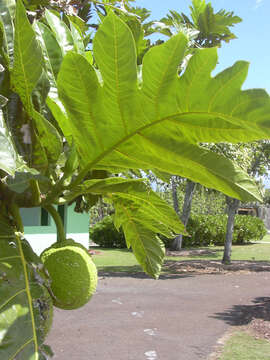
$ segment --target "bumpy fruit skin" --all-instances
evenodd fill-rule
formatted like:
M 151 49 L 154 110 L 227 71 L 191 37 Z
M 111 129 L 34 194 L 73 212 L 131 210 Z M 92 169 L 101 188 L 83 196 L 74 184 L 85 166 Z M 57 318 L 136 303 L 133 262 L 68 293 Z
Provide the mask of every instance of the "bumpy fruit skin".
M 75 242 L 71 239 L 69 239 L 63 242 L 56 243 L 42 252 L 41 259 L 51 278 L 51 290 L 54 296 L 53 302 L 56 307 L 69 310 L 79 308 L 87 303 L 95 292 L 97 283 L 97 272 L 96 267 L 86 249 L 82 245 Z

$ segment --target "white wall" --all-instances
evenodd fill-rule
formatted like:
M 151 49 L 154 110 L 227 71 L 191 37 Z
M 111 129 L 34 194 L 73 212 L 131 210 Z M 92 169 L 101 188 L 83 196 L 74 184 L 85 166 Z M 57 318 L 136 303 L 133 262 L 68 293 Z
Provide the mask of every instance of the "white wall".
M 49 247 L 54 243 L 56 242 L 56 234 L 27 234 L 29 235 L 25 235 L 25 237 L 28 241 L 36 254 L 40 255 L 43 250 Z M 88 249 L 89 247 L 89 233 L 79 233 L 75 234 L 69 233 L 71 234 L 67 234 L 67 238 L 71 238 L 84 246 Z

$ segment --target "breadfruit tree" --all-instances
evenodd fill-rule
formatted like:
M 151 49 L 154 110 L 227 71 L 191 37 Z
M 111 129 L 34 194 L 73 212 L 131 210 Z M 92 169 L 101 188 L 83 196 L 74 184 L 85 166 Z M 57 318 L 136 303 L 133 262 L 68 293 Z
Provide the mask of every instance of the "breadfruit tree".
M 137 38 L 128 23 L 118 16 L 114 7 L 107 7 L 108 13 L 94 37 L 92 50 L 86 50 L 87 41 L 82 19 L 43 9 L 33 19 L 31 11 L 27 13 L 21 0 L 5 0 L 0 3 L 0 99 L 1 103 L 0 120 L 0 307 L 0 359 L 46 359 L 50 353 L 49 347 L 43 344 L 52 320 L 52 304 L 68 309 L 80 306 L 86 301 L 72 300 L 61 291 L 56 293 L 64 266 L 45 265 L 56 253 L 58 262 L 75 259 L 72 265 L 85 268 L 79 284 L 87 283 L 86 290 L 79 286 L 73 289 L 88 301 L 94 290 L 96 278 L 91 258 L 81 246 L 67 239 L 54 205 L 68 203 L 81 196 L 91 198 L 106 197 L 115 207 L 115 226 L 123 229 L 126 240 L 144 271 L 155 278 L 160 274 L 165 249 L 157 233 L 168 237 L 186 231 L 174 211 L 152 191 L 150 186 L 142 180 L 133 180 L 120 175 L 131 169 L 149 170 L 179 175 L 223 192 L 232 197 L 245 200 L 261 199 L 261 195 L 252 179 L 230 160 L 199 146 L 199 142 L 242 142 L 270 138 L 270 103 L 268 94 L 263 90 L 255 89 L 242 91 L 241 87 L 247 75 L 248 64 L 242 60 L 212 78 L 211 73 L 217 63 L 216 48 L 197 50 L 190 60 L 184 73 L 178 76 L 178 67 L 185 55 L 188 39 L 180 33 L 161 45 L 151 48 L 143 57 L 142 65 L 137 65 Z M 23 238 L 23 224 L 19 212 L 19 208 L 40 206 L 48 210 L 57 224 L 58 243 L 42 255 L 45 266 Z M 35 2 L 27 1 L 28 6 L 35 6 Z M 72 299 L 72 284 L 69 292 Z

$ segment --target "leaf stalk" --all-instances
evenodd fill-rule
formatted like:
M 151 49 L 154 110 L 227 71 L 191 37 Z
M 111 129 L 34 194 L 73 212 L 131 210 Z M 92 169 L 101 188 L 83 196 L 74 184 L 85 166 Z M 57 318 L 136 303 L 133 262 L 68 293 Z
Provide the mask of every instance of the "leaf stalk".
M 65 241 L 66 237 L 66 235 L 61 217 L 58 212 L 53 205 L 45 205 L 43 206 L 42 206 L 52 217 L 55 223 L 57 230 L 57 242 L 61 242 Z

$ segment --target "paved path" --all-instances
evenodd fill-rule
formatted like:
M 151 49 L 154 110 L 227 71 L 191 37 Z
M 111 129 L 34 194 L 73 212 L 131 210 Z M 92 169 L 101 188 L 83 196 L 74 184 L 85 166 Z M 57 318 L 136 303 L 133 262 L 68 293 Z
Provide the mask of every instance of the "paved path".
M 88 304 L 82 308 L 74 311 L 55 310 L 54 325 L 46 342 L 52 346 L 55 355 L 53 359 L 62 360 L 188 360 L 205 359 L 212 352 L 217 341 L 231 325 L 238 325 L 243 313 L 247 314 L 249 309 L 270 299 L 270 272 L 250 274 L 181 276 L 164 278 L 157 281 L 145 277 L 137 278 L 130 276 L 118 276 L 102 278 L 99 282 L 98 292 Z

